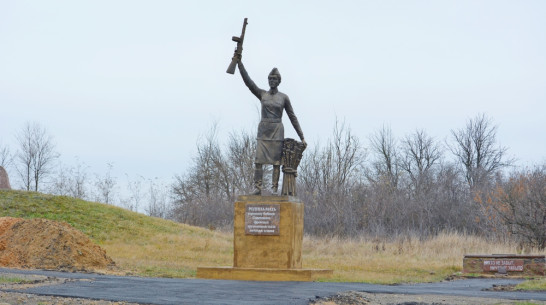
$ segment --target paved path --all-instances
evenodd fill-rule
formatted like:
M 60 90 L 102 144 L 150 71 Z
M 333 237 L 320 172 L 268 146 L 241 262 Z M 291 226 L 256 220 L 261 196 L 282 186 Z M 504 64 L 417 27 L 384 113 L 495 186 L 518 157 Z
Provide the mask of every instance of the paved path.
M 517 284 L 523 280 L 511 279 L 475 279 L 459 280 L 447 282 L 391 286 L 356 283 L 281 282 L 255 282 L 220 280 L 148 278 L 111 276 L 105 275 L 26 270 L 4 269 L 0 268 L 0 273 L 36 274 L 59 278 L 73 279 L 63 284 L 36 287 L 25 289 L 23 293 L 72 297 L 116 301 L 123 301 L 147 304 L 203 304 L 242 305 L 246 304 L 261 305 L 304 305 L 317 297 L 323 297 L 346 291 L 357 291 L 375 293 L 422 294 L 456 295 L 460 296 L 493 298 L 515 300 L 546 300 L 546 292 L 504 292 L 482 291 L 495 285 Z

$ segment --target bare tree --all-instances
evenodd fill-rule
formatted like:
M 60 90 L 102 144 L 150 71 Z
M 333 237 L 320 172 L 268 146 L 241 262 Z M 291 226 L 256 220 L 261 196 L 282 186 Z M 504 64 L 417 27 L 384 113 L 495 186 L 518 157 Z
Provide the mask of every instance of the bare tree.
M 48 192 L 52 194 L 63 196 L 69 196 L 69 183 L 70 185 L 69 178 L 70 180 L 69 173 L 69 169 L 59 162 L 58 167 L 56 174 L 52 179 L 49 190 Z
M 478 114 L 475 118 L 468 120 L 466 126 L 461 129 L 451 131 L 454 143 L 448 146 L 456 158 L 463 168 L 465 178 L 469 186 L 473 188 L 487 182 L 493 176 L 496 171 L 512 164 L 514 160 L 506 158 L 507 148 L 497 144 L 497 126 L 493 125 L 492 120 L 484 114 Z
M 172 189 L 174 204 L 173 217 L 181 222 L 208 227 L 224 227 L 231 224 L 233 219 L 233 203 L 237 195 L 246 194 L 252 187 L 252 174 L 254 169 L 255 141 L 247 132 L 232 133 L 226 146 L 221 146 L 217 139 L 217 127 L 215 123 L 206 136 L 197 143 L 197 153 L 189 170 L 183 175 L 176 175 Z
M 34 191 L 38 191 L 40 184 L 51 172 L 54 160 L 58 158 L 59 154 L 55 150 L 55 145 L 50 135 L 48 135 L 46 129 L 37 123 L 27 123 L 16 137 L 19 143 L 19 150 L 16 156 L 18 163 L 17 169 L 27 191 L 33 187 Z
M 95 198 L 96 201 L 105 203 L 112 204 L 114 200 L 116 187 L 117 183 L 116 178 L 112 176 L 111 172 L 112 172 L 113 165 L 109 163 L 107 164 L 108 168 L 104 176 L 96 175 L 95 185 L 96 189 Z
M 370 136 L 370 148 L 371 152 L 374 157 L 372 164 L 371 172 L 367 176 L 369 180 L 375 183 L 381 182 L 382 183 L 388 183 L 392 189 L 397 188 L 400 175 L 398 144 L 392 133 L 390 127 L 383 126 L 379 131 Z
M 146 209 L 146 213 L 150 216 L 163 218 L 167 218 L 168 214 L 170 210 L 170 204 L 168 194 L 168 187 L 156 179 L 154 180 L 149 179 L 149 188 L 148 195 L 149 193 L 148 201 L 148 205 Z
M 143 183 L 145 180 L 143 176 L 139 176 L 134 180 L 130 180 L 128 175 L 126 175 L 128 183 L 128 188 L 130 195 L 130 197 L 124 200 L 124 205 L 128 209 L 132 211 L 138 211 L 143 198 L 149 195 L 144 190 Z
M 400 146 L 400 167 L 405 175 L 402 183 L 404 187 L 403 198 L 399 204 L 405 208 L 404 214 L 408 216 L 403 226 L 412 231 L 417 232 L 421 236 L 425 236 L 433 232 L 436 224 L 438 224 L 437 218 L 441 209 L 440 205 L 444 202 L 438 201 L 439 195 L 436 191 L 438 184 L 435 180 L 435 170 L 439 166 L 439 162 L 441 157 L 441 150 L 436 142 L 423 130 L 416 130 L 415 132 L 406 135 L 402 140 Z
M 35 149 L 32 138 L 32 131 L 29 123 L 27 123 L 21 133 L 17 137 L 20 146 L 19 151 L 16 156 L 18 163 L 16 168 L 23 182 L 24 187 L 28 192 L 31 188 L 32 182 L 32 168 L 33 160 L 35 157 Z
M 57 173 L 52 179 L 49 188 L 49 192 L 53 194 L 72 197 L 82 199 L 88 199 L 88 178 L 86 170 L 87 166 L 77 160 L 76 166 L 67 167 L 59 161 Z
M 401 151 L 402 155 L 400 164 L 401 164 L 402 169 L 408 173 L 413 181 L 417 181 L 424 175 L 430 171 L 434 165 L 438 164 L 442 156 L 442 150 L 438 143 L 423 130 L 417 130 L 413 133 L 408 135 L 402 140 Z
M 233 179 L 233 183 L 237 190 L 237 194 L 249 194 L 253 190 L 254 160 L 256 152 L 256 140 L 247 131 L 241 131 L 239 132 L 232 132 L 230 135 L 229 142 L 227 146 L 227 161 L 229 162 L 231 171 L 230 175 Z M 263 179 L 265 180 L 269 181 L 269 179 Z
M 508 180 L 503 182 L 498 183 L 496 188 L 492 191 L 492 199 L 485 200 L 485 204 L 495 209 L 510 232 L 520 238 L 522 242 L 537 247 L 541 250 L 546 249 L 546 165 L 541 165 L 529 170 L 521 170 L 513 172 Z
M 0 166 L 6 168 L 8 168 L 11 164 L 13 160 L 13 156 L 11 154 L 8 146 L 4 146 L 1 142 L 0 145 Z
M 89 194 L 88 185 L 88 177 L 86 169 L 87 167 L 86 165 L 78 161 L 76 167 L 72 167 L 70 173 L 71 173 L 70 182 L 70 195 L 75 198 L 84 199 L 88 198 Z
M 361 219 L 360 207 L 361 203 L 356 193 L 361 183 L 362 172 L 366 153 L 359 140 L 344 123 L 336 120 L 332 136 L 324 147 L 316 146 L 314 150 L 304 152 L 304 156 L 298 172 L 298 182 L 301 189 L 298 193 L 306 203 L 305 208 L 305 220 L 307 232 L 321 235 L 326 234 L 349 235 L 359 230 L 359 223 Z
M 308 190 L 320 190 L 324 193 L 333 193 L 334 191 L 347 190 L 351 184 L 358 180 L 359 175 L 362 173 L 362 168 L 366 153 L 359 140 L 352 132 L 350 128 L 343 122 L 336 121 L 333 130 L 332 136 L 326 145 L 322 148 L 317 144 L 314 151 L 305 151 L 300 170 L 301 174 L 299 180 Z

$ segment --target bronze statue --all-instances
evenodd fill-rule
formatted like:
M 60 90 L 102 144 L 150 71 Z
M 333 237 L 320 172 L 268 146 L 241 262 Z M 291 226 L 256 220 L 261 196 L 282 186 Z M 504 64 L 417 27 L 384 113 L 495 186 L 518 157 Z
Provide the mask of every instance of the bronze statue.
M 273 68 L 268 77 L 270 89 L 266 91 L 256 86 L 249 76 L 242 62 L 242 49 L 247 21 L 245 17 L 242 32 L 240 37 L 233 37 L 232 40 L 237 42 L 237 47 L 234 53 L 231 64 L 228 68 L 227 73 L 233 74 L 234 70 L 234 62 L 238 63 L 239 70 L 244 82 L 249 89 L 261 102 L 261 120 L 258 127 L 256 152 L 255 163 L 254 184 L 255 188 L 253 195 L 261 195 L 263 175 L 263 164 L 273 164 L 272 187 L 272 192 L 277 193 L 280 174 L 281 157 L 283 152 L 284 128 L 282 121 L 283 110 L 285 110 L 294 128 L 301 140 L 304 147 L 307 146 L 300 126 L 289 99 L 287 95 L 278 91 L 278 87 L 281 81 L 281 76 L 277 68 Z
M 261 120 L 258 127 L 255 163 L 254 183 L 255 189 L 252 195 L 261 195 L 263 175 L 263 164 L 269 164 L 273 165 L 272 185 L 272 191 L 275 195 L 278 190 L 278 185 L 280 174 L 281 157 L 283 152 L 284 128 L 282 121 L 283 110 L 285 110 L 294 128 L 301 140 L 304 147 L 307 146 L 300 126 L 289 99 L 286 94 L 279 92 L 277 88 L 281 81 L 281 76 L 277 68 L 273 68 L 268 77 L 270 89 L 266 91 L 256 86 L 249 76 L 242 62 L 242 49 L 247 21 L 245 17 L 242 32 L 240 37 L 233 37 L 232 40 L 237 42 L 237 47 L 235 50 L 231 63 L 226 72 L 232 74 L 234 73 L 234 62 L 238 63 L 239 70 L 244 82 L 249 89 L 261 102 Z
M 263 174 L 262 164 L 273 164 L 272 187 L 272 192 L 277 194 L 284 137 L 284 127 L 282 123 L 282 118 L 283 112 L 285 110 L 294 128 L 305 147 L 307 144 L 304 139 L 304 136 L 288 96 L 283 93 L 278 91 L 278 87 L 281 81 L 281 76 L 277 68 L 273 68 L 268 77 L 270 89 L 267 91 L 259 88 L 250 78 L 241 60 L 241 55 L 237 54 L 239 60 L 238 63 L 239 70 L 244 82 L 249 89 L 261 102 L 261 120 L 258 127 L 255 166 L 254 183 L 255 189 L 252 195 L 261 195 Z

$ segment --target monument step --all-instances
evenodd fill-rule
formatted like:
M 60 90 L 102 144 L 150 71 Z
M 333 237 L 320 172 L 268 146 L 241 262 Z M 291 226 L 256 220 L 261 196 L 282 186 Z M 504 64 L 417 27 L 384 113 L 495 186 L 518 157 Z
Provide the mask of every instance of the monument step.
M 327 278 L 333 275 L 333 270 L 319 269 L 285 269 L 263 268 L 248 268 L 226 267 L 197 267 L 197 278 L 210 279 L 236 280 L 253 281 L 313 281 L 322 278 Z

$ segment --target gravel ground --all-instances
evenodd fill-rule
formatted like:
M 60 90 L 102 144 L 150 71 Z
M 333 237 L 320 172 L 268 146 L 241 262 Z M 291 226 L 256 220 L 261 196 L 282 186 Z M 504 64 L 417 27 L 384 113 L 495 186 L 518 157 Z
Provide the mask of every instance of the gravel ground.
M 500 299 L 482 298 L 454 296 L 430 295 L 412 295 L 390 294 L 376 294 L 350 291 L 350 292 L 341 293 L 331 297 L 311 301 L 310 304 L 323 305 L 438 305 L 442 304 L 457 305 L 495 305 L 522 304 L 522 301 L 516 301 Z M 544 301 L 527 301 L 523 304 L 546 304 Z
M 521 302 L 498 299 L 477 298 L 454 296 L 422 295 L 379 294 L 375 294 L 358 292 L 346 292 L 330 297 L 312 301 L 308 304 L 319 305 L 441 305 L 473 305 L 477 304 L 484 305 L 495 305 L 522 304 Z M 118 302 L 72 298 L 42 296 L 22 293 L 4 292 L 0 292 L 0 305 L 17 305 L 21 304 L 30 305 L 140 305 L 136 303 Z M 540 301 L 531 301 L 524 304 L 546 304 L 546 302 Z
M 73 298 L 56 297 L 46 296 L 42 296 L 22 293 L 4 292 L 0 292 L 0 305 L 17 305 L 21 304 L 28 305 L 139 305 L 135 303 L 117 302 L 113 302 L 97 300 L 93 300 Z

